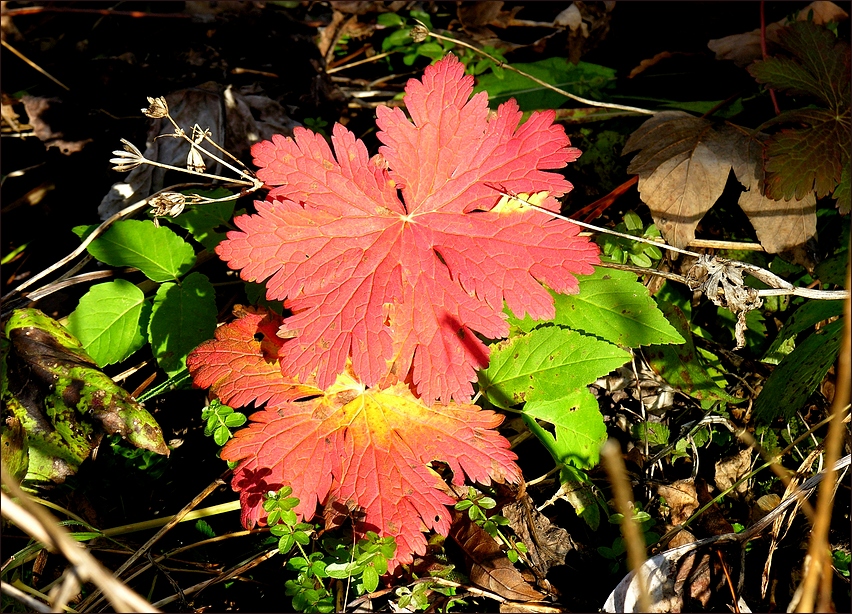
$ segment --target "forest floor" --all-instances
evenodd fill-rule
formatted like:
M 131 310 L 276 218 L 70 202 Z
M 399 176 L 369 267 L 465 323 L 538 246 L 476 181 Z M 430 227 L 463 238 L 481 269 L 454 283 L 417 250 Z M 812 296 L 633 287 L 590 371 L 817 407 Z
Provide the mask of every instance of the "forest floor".
M 337 2 L 46 2 L 3 2 L 2 101 L 2 292 L 3 296 L 74 250 L 80 242 L 72 227 L 99 223 L 117 208 L 103 200 L 122 177 L 108 163 L 123 138 L 143 148 L 151 122 L 139 112 L 149 98 L 187 90 L 198 100 L 181 111 L 188 124 L 220 121 L 225 147 L 250 166 L 248 132 L 287 132 L 299 124 L 329 134 L 335 121 L 343 124 L 376 152 L 375 107 L 395 103 L 409 78 L 419 78 L 430 59 L 421 54 L 406 66 L 402 43 L 387 58 L 373 59 L 393 28 L 381 25 L 378 15 L 391 12 L 410 20 L 411 10 L 428 12 L 435 27 L 472 43 L 499 48 L 511 65 L 562 57 L 615 71 L 605 91 L 611 102 L 653 108 L 684 108 L 693 101 L 722 101 L 751 91 L 736 122 L 755 127 L 771 107 L 767 96 L 759 100 L 754 78 L 733 62 L 717 60 L 707 42 L 760 28 L 760 3 L 670 2 L 574 3 L 582 9 L 583 28 L 571 29 L 565 3 Z M 711 406 L 659 377 L 641 357 L 593 385 L 610 436 L 621 442 L 637 499 L 652 518 L 645 531 L 658 536 L 761 463 L 758 453 L 717 424 L 704 440 L 650 468 L 635 427 L 647 410 L 674 435 L 685 425 L 706 416 Z M 123 444 L 104 445 L 65 483 L 44 487 L 39 495 L 102 530 L 173 515 L 227 471 L 201 417 L 207 391 L 184 388 L 154 398 L 145 405 L 161 425 L 172 455 L 147 466 Z M 547 604 L 500 605 L 472 582 L 469 563 L 451 543 L 414 563 L 417 575 L 453 564 L 461 573 L 454 611 L 597 611 L 627 572 L 617 526 L 603 521 L 594 529 L 580 518 L 551 471 L 554 462 L 533 437 L 515 447 L 526 480 L 547 476 L 525 490 L 547 520 L 537 530 L 564 529 L 570 537 L 567 556 L 546 575 L 551 591 Z M 258 555 L 268 534 L 227 538 L 184 551 L 127 583 L 153 603 L 176 593 L 164 611 L 286 611 L 291 605 L 282 588 L 284 569 L 275 558 L 195 594 L 180 592 Z M 711 551 L 710 572 L 696 571 L 683 608 L 726 612 L 733 604 L 725 573 L 754 612 L 786 609 L 801 581 L 810 532 L 808 520 L 800 512 L 776 548 L 767 533 L 744 548 L 730 544 Z M 762 386 L 774 366 L 761 361 L 799 303 L 767 304 L 743 349 L 734 353 L 733 322 L 707 301 L 693 307 L 692 324 L 708 333 L 695 343 L 721 360 L 709 370 L 731 392 Z M 563 203 L 564 214 L 580 211 L 628 181 L 629 156 L 620 156 L 626 139 L 647 118 L 636 116 L 582 123 L 564 115 L 564 125 L 575 147 L 591 154 L 566 171 L 575 188 Z M 819 454 L 828 426 L 817 429 L 795 447 L 790 443 L 828 415 L 838 381 L 832 366 L 790 421 L 775 420 L 759 432 L 744 405 L 728 407 L 726 423 L 749 431 L 771 449 L 794 448 L 783 464 L 792 471 L 824 468 Z M 696 540 L 754 523 L 777 504 L 785 486 L 766 470 L 711 509 L 692 531 Z M 819 241 L 779 268 L 795 283 L 818 283 L 814 266 L 839 254 L 848 244 L 849 217 L 830 212 L 819 218 Z M 850 481 L 847 473 L 836 491 L 829 542 L 833 552 L 833 601 L 838 612 L 849 608 Z M 717 205 L 702 220 L 697 237 L 755 242 L 755 232 L 736 203 L 739 185 L 730 180 Z M 205 539 L 241 531 L 237 513 L 231 512 L 177 525 L 156 545 L 155 552 L 172 552 Z M 40 589 L 57 579 L 67 564 L 63 558 L 42 550 L 36 559 L 3 574 L 4 582 L 20 581 Z M 91 543 L 91 552 L 113 570 L 154 533 L 149 529 Z M 635 187 L 629 187 L 594 223 L 613 228 L 634 210 L 648 226 L 653 220 Z M 31 305 L 58 320 L 68 317 L 87 288 L 82 284 L 62 289 Z M 362 611 L 396 611 L 400 586 L 415 586 L 411 568 L 394 576 Z M 227 126 L 218 113 L 226 90 L 250 103 L 240 127 Z M 149 365 L 122 381 L 126 390 L 139 392 L 166 379 Z M 3 561 L 26 547 L 30 537 L 3 521 Z M 766 2 L 766 23 L 778 22 L 806 6 L 806 2 Z M 203 502 L 205 508 L 235 500 L 226 478 Z M 199 264 L 215 283 L 234 281 L 217 258 Z M 605 471 L 599 466 L 586 472 L 600 492 L 610 493 Z M 219 322 L 227 321 L 239 296 L 220 301 Z M 766 592 L 760 589 L 769 550 L 775 550 Z M 164 185 L 186 181 L 170 171 L 155 180 Z M 453 601 L 435 591 L 430 598 L 436 610 Z M 672 297 L 690 303 L 691 292 L 668 288 Z M 4 594 L 2 611 L 24 611 Z M 687 502 L 678 499 L 674 483 L 692 492 Z M 645 282 L 658 292 L 662 284 L 646 275 Z M 849 452 L 848 419 L 842 455 Z M 774 256 L 760 254 L 767 267 Z M 251 208 L 247 197 L 236 208 Z M 675 262 L 667 270 L 684 272 Z

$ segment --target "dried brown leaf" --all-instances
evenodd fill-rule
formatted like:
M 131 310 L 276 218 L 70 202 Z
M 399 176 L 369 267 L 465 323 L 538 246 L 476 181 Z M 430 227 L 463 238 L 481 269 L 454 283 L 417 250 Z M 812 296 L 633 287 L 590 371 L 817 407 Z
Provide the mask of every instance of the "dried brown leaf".
M 747 130 L 730 124 L 717 125 L 709 120 L 695 117 L 680 111 L 671 111 L 658 114 L 645 122 L 627 141 L 623 153 L 638 151 L 627 171 L 639 175 L 639 190 L 663 236 L 675 247 L 686 247 L 694 237 L 697 224 L 721 195 L 731 170 L 746 190 L 740 197 L 739 204 L 749 218 L 762 245 L 770 253 L 792 250 L 814 236 L 816 231 L 815 200 L 813 193 L 807 193 L 800 199 L 777 201 L 766 196 L 764 191 L 763 146 L 760 135 L 752 137 Z
M 714 480 L 717 487 L 722 491 L 726 490 L 750 471 L 751 464 L 752 450 L 749 448 L 743 450 L 736 454 L 725 458 L 716 462 Z M 739 485 L 731 494 L 735 495 L 745 495 L 748 491 L 748 482 L 746 481 Z
M 781 200 L 773 200 L 764 194 L 762 188 L 764 184 L 763 151 L 761 141 L 742 136 L 739 145 L 733 149 L 733 169 L 739 181 L 746 189 L 739 197 L 738 203 L 749 219 L 761 244 L 767 252 L 776 253 L 790 250 L 805 243 L 816 234 L 816 200 L 813 192 L 806 193 L 801 199 Z
M 624 153 L 640 150 L 628 168 L 628 172 L 639 174 L 639 189 L 642 199 L 649 207 L 660 231 L 671 244 L 682 249 L 695 237 L 695 230 L 700 220 L 722 194 L 731 166 L 731 142 L 714 129 L 712 122 L 677 111 L 659 113 L 648 120 L 625 143 Z
M 669 485 L 662 484 L 658 486 L 657 493 L 659 496 L 664 497 L 669 510 L 671 523 L 674 525 L 680 524 L 692 515 L 698 508 L 698 500 L 693 479 L 679 480 Z
M 516 501 L 503 507 L 501 514 L 509 520 L 509 525 L 528 549 L 527 555 L 530 565 L 540 582 L 544 580 L 551 567 L 564 564 L 567 553 L 574 548 L 570 535 L 566 530 L 551 523 L 550 519 L 542 513 L 538 511 L 528 495 L 524 494 Z
M 480 527 L 469 520 L 467 516 L 456 513 L 449 535 L 460 547 L 464 553 L 466 562 L 469 567 L 469 575 L 471 582 L 508 600 L 521 602 L 544 599 L 545 595 L 531 587 L 524 579 L 521 573 L 509 560 L 496 541 Z

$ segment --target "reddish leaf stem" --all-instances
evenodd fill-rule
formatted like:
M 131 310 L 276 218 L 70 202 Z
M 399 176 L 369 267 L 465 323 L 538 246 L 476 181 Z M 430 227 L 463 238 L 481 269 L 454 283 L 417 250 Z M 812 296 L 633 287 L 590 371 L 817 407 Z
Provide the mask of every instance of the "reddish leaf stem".
M 765 0 L 761 0 L 760 5 L 761 45 L 762 59 L 763 57 L 764 62 L 767 58 L 766 28 L 765 11 Z M 770 88 L 768 90 L 775 110 L 776 116 L 782 114 L 776 97 L 774 89 Z

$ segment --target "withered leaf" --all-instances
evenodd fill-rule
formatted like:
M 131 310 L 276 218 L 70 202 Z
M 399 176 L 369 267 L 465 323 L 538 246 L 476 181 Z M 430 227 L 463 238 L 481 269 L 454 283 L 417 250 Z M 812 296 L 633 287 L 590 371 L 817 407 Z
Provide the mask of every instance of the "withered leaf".
M 449 535 L 459 546 L 464 553 L 466 562 L 469 567 L 469 578 L 474 584 L 512 601 L 527 601 L 544 599 L 545 595 L 531 587 L 524 579 L 521 573 L 509 560 L 496 541 L 485 531 L 462 514 L 456 512 Z
M 501 514 L 507 518 L 509 525 L 528 549 L 527 555 L 532 569 L 540 581 L 544 580 L 551 567 L 564 564 L 567 553 L 573 548 L 570 536 L 566 530 L 551 523 L 550 519 L 542 513 L 538 511 L 528 495 L 524 493 L 518 500 L 503 507 Z
M 96 366 L 77 340 L 52 319 L 35 309 L 21 309 L 13 312 L 5 326 L 5 334 L 10 343 L 3 345 L 2 382 L 0 386 L 4 408 L 4 418 L 7 413 L 19 421 L 25 432 L 25 443 L 28 448 L 28 479 L 61 481 L 73 474 L 100 440 L 103 433 L 118 434 L 137 447 L 166 455 L 169 451 L 164 442 L 160 428 L 149 413 Z
M 659 113 L 644 123 L 627 141 L 623 153 L 639 151 L 628 166 L 628 172 L 640 175 L 638 187 L 643 201 L 648 205 L 657 226 L 670 244 L 683 249 L 693 240 L 699 222 L 721 196 L 731 170 L 745 189 L 738 202 L 748 216 L 763 247 L 772 254 L 793 249 L 814 236 L 816 231 L 815 198 L 812 192 L 804 194 L 801 199 L 772 200 L 764 192 L 763 135 L 751 136 L 748 130 L 731 124 L 718 125 L 707 119 L 695 117 L 679 110 Z

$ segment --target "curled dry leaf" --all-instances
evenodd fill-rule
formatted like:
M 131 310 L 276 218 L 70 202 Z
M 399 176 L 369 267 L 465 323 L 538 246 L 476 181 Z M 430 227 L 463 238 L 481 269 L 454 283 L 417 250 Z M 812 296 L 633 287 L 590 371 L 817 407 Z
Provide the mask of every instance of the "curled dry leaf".
M 502 514 L 509 521 L 509 525 L 518 537 L 528 548 L 527 556 L 531 566 L 540 583 L 546 582 L 546 576 L 551 567 L 559 565 L 564 565 L 566 556 L 574 547 L 569 533 L 563 528 L 553 524 L 550 519 L 537 509 L 528 494 L 524 493 L 518 500 L 502 508 Z

